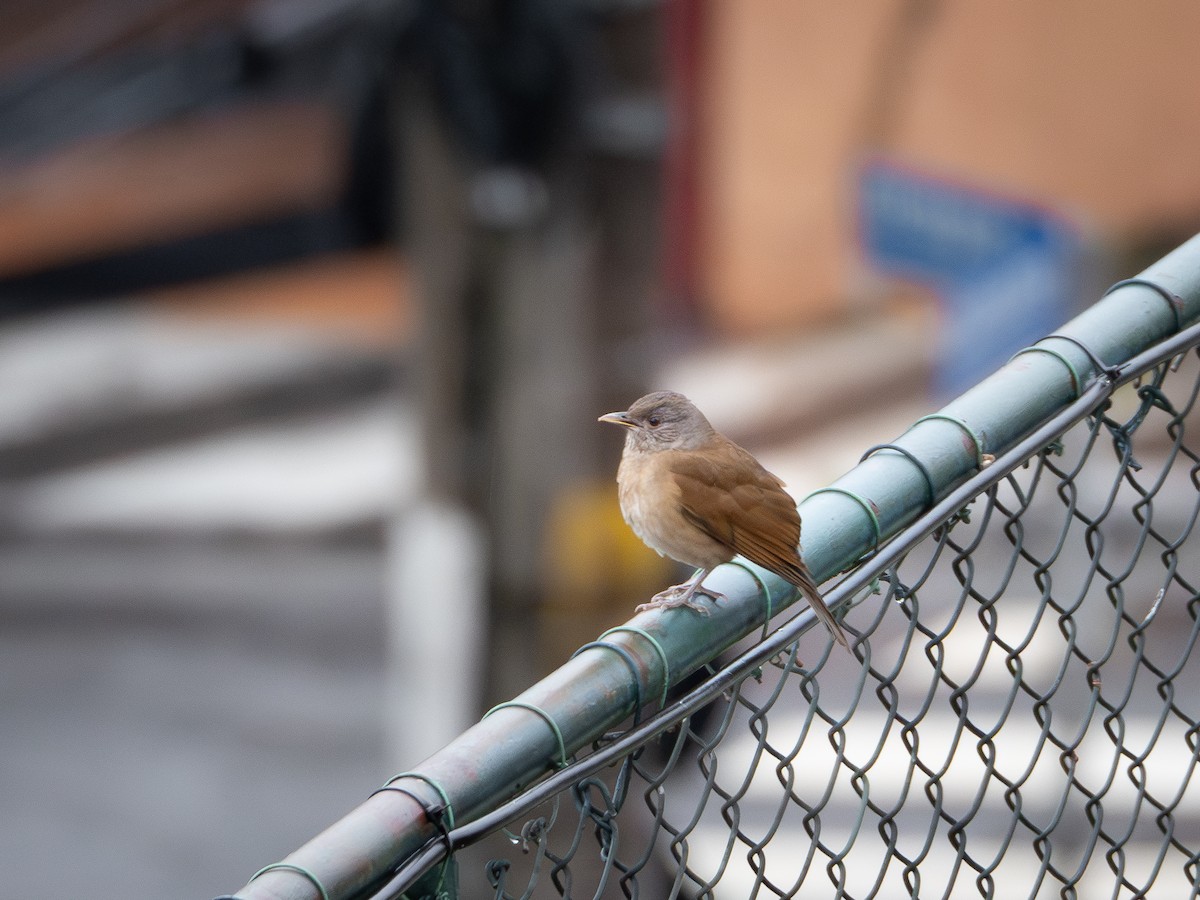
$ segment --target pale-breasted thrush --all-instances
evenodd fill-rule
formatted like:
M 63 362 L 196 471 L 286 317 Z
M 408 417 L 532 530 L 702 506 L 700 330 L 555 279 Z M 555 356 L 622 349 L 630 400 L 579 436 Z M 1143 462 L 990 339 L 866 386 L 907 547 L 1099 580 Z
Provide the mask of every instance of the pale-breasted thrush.
M 693 599 L 697 593 L 724 600 L 719 593 L 701 586 L 710 571 L 738 555 L 771 571 L 799 589 L 838 643 L 848 647 L 844 632 L 824 602 L 800 554 L 801 521 L 796 505 L 778 478 L 769 472 L 748 452 L 716 431 L 699 409 L 680 393 L 659 391 L 640 398 L 627 411 L 604 414 L 598 420 L 620 425 L 628 429 L 617 477 L 621 512 L 632 529 L 652 550 L 698 569 L 693 579 L 665 590 L 637 609 L 686 606 L 706 615 L 708 610 Z

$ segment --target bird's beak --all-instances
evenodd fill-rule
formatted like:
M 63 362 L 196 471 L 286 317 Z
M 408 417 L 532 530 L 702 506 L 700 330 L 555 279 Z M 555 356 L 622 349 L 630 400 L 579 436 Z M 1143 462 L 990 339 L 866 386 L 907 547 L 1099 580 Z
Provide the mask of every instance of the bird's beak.
M 637 427 L 635 421 L 631 419 L 627 412 L 622 411 L 620 412 L 613 412 L 600 416 L 597 421 L 606 422 L 623 426 L 631 429 Z

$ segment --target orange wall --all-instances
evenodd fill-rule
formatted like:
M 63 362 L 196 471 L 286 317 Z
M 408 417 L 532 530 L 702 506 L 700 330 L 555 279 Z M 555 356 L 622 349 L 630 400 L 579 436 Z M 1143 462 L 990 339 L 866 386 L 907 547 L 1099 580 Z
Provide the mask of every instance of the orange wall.
M 1102 237 L 1117 242 L 1147 229 L 1187 228 L 1200 220 L 1200 7 L 1194 0 L 1081 0 L 923 3 L 931 13 L 906 33 L 897 31 L 909 4 L 894 0 L 827 3 L 822 0 L 711 0 L 705 44 L 701 196 L 704 293 L 712 322 L 722 330 L 741 333 L 804 325 L 846 311 L 861 264 L 853 240 L 854 165 L 864 152 L 883 149 L 906 162 L 966 182 L 1056 207 Z M 892 126 L 882 133 L 873 129 L 868 111 L 882 95 Z M 880 74 L 884 57 L 905 61 Z M 884 56 L 886 47 L 902 47 L 896 58 Z
M 332 111 L 315 103 L 286 102 L 273 104 L 247 104 L 134 131 L 86 140 L 24 165 L 0 167 L 0 276 L 19 275 L 45 267 L 129 249 L 154 241 L 187 236 L 281 214 L 321 208 L 336 198 L 345 166 L 344 126 Z

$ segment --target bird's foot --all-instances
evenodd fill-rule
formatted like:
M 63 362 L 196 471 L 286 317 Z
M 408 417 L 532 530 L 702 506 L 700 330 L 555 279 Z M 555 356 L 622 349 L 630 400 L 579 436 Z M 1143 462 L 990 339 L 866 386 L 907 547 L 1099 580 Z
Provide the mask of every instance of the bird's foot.
M 670 587 L 654 595 L 651 600 L 636 607 L 638 612 L 654 609 L 669 609 L 685 606 L 704 616 L 711 615 L 707 606 L 692 599 L 699 594 L 707 595 L 715 602 L 726 600 L 725 594 L 701 586 L 704 572 L 699 577 L 688 582 Z

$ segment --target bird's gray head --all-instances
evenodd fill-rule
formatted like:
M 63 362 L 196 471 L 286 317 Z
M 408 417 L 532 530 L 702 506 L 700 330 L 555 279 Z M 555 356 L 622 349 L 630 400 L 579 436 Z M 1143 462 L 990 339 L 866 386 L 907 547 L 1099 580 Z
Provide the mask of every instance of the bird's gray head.
M 626 440 L 627 448 L 645 451 L 672 449 L 692 449 L 702 445 L 713 435 L 714 430 L 704 415 L 682 394 L 669 391 L 658 391 L 646 395 L 634 402 L 627 411 L 610 413 L 599 417 L 600 421 L 621 425 L 628 429 Z

